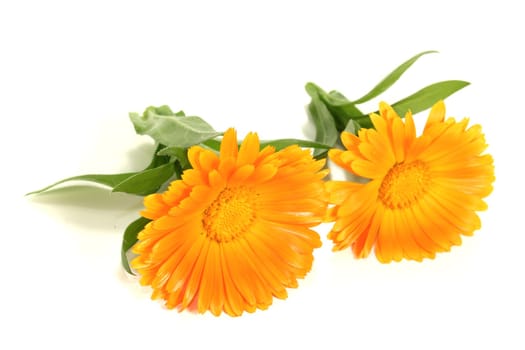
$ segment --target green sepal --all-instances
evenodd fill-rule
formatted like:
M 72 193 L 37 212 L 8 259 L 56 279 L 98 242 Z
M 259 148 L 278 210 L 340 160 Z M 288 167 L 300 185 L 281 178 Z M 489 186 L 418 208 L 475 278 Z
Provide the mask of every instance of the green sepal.
M 361 128 L 361 125 L 353 119 L 350 119 L 345 128 L 344 131 L 347 132 L 351 133 L 357 136 L 358 132 Z
M 127 272 L 134 275 L 133 271 L 131 269 L 127 255 L 127 253 L 133 246 L 138 240 L 138 233 L 144 229 L 144 227 L 152 220 L 142 217 L 141 217 L 129 224 L 124 233 L 123 238 L 121 250 L 121 261 L 122 265 Z

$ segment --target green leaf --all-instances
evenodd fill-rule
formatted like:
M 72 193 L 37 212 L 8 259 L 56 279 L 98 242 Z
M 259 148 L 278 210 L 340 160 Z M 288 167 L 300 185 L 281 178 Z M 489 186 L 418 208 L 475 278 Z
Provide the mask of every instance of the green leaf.
M 139 232 L 143 230 L 147 223 L 148 223 L 152 220 L 142 217 L 136 220 L 129 224 L 124 233 L 123 238 L 121 250 L 121 261 L 124 268 L 129 274 L 134 274 L 131 269 L 129 263 L 127 256 L 128 251 L 138 240 L 137 236 Z
M 308 107 L 308 113 L 314 123 L 315 129 L 315 142 L 332 147 L 336 143 L 339 136 L 335 123 L 334 117 L 320 98 L 318 93 L 323 90 L 319 88 L 314 84 L 308 83 L 306 86 L 306 90 L 312 99 Z M 317 156 L 324 152 L 319 148 L 314 151 L 314 155 Z
M 335 105 L 340 105 L 348 103 L 352 103 L 349 99 L 344 96 L 341 92 L 334 90 L 333 90 L 328 93 L 332 101 L 330 102 Z
M 117 174 L 89 174 L 71 177 L 62 180 L 36 191 L 31 192 L 26 195 L 36 194 L 44 192 L 62 183 L 73 181 L 84 181 L 96 183 L 112 188 L 112 192 L 123 192 L 138 195 L 146 195 L 156 192 L 168 179 L 172 177 L 175 172 L 175 168 L 173 162 L 155 168 L 147 169 L 138 172 L 134 172 Z
M 145 114 L 147 111 L 151 111 L 156 114 L 166 116 L 170 116 L 174 115 L 174 114 L 169 106 L 165 105 L 164 105 L 157 107 L 151 106 L 147 108 L 146 107 Z
M 313 97 L 308 107 L 308 112 L 314 123 L 315 128 L 316 132 L 315 140 L 320 143 L 330 145 L 334 145 L 337 140 L 338 134 L 335 124 L 334 118 L 326 106 L 319 97 Z
M 152 158 L 149 164 L 144 170 L 155 168 L 168 163 L 169 161 L 170 163 L 170 159 L 169 155 L 166 155 L 160 154 L 162 150 L 166 148 L 166 146 L 161 144 L 158 144 L 155 150 L 154 150 Z
M 122 192 L 139 195 L 146 195 L 155 192 L 168 180 L 175 174 L 179 176 L 181 171 L 180 164 L 176 164 L 171 160 L 169 155 L 165 155 L 160 152 L 167 147 L 162 143 L 158 143 L 151 160 L 148 166 L 143 170 L 136 172 L 131 172 L 116 174 L 89 174 L 71 177 L 61 180 L 39 190 L 28 193 L 27 195 L 36 194 L 46 191 L 60 184 L 72 181 L 84 181 L 96 183 L 112 188 L 114 192 Z M 169 118 L 185 119 L 183 110 L 174 114 L 168 106 L 161 106 L 159 107 L 148 107 L 144 113 L 145 115 L 152 114 Z M 184 160 L 181 156 L 178 160 L 182 164 L 184 164 Z
M 142 195 L 144 196 L 155 192 L 168 180 L 172 177 L 175 172 L 174 162 L 171 162 L 155 168 L 147 169 L 132 175 L 127 178 L 113 187 L 113 192 L 123 192 L 133 194 Z
M 388 75 L 369 92 L 366 95 L 352 102 L 355 104 L 360 104 L 370 100 L 376 97 L 385 91 L 397 81 L 421 56 L 432 53 L 437 53 L 437 51 L 426 51 L 418 54 L 403 63 Z
M 152 185 L 148 190 L 147 186 L 140 184 L 138 189 L 129 188 L 129 184 L 138 179 L 137 176 L 151 169 L 157 169 L 142 176 L 148 177 L 148 175 L 157 174 L 161 176 L 167 170 L 161 167 L 170 161 L 170 156 L 160 156 L 156 154 L 166 146 L 159 144 L 154 151 L 152 159 L 149 164 L 144 170 L 136 172 L 131 172 L 115 174 L 89 174 L 70 177 L 59 181 L 52 184 L 39 190 L 28 193 L 27 195 L 42 193 L 60 184 L 72 181 L 84 181 L 96 183 L 109 187 L 116 191 L 115 188 L 120 187 L 120 192 L 124 192 L 132 194 L 142 194 L 145 190 L 150 193 L 155 192 L 156 188 L 160 187 L 162 183 L 157 186 L 153 186 L 151 180 L 148 184 Z M 160 177 L 158 181 L 163 180 Z
M 336 91 L 329 92 L 329 94 L 312 82 L 306 84 L 306 90 L 313 100 L 317 96 L 325 104 L 335 123 L 336 129 L 340 133 L 345 127 L 350 119 L 362 116 L 363 114 L 355 105 L 340 93 Z
M 469 82 L 457 80 L 451 80 L 435 83 L 430 85 L 403 99 L 391 105 L 397 113 L 402 117 L 410 110 L 414 115 L 431 107 L 440 100 L 443 100 L 449 96 L 470 84 Z M 372 126 L 369 116 L 363 116 L 355 119 L 361 126 L 368 128 Z
M 325 100 L 330 111 L 335 117 L 337 129 L 340 133 L 345 128 L 348 121 L 356 116 L 364 114 L 351 102 L 344 102 L 340 99 L 335 100 L 333 97 L 329 100 Z
M 400 116 L 404 116 L 407 111 L 411 110 L 413 114 L 418 113 L 431 107 L 440 100 L 443 100 L 454 93 L 470 84 L 469 82 L 457 80 L 450 80 L 448 81 L 444 81 L 432 84 L 401 100 L 393 104 L 392 106 Z
M 201 143 L 205 146 L 211 149 L 216 151 L 220 151 L 221 141 L 214 139 L 210 139 L 203 142 Z
M 36 194 L 44 192 L 60 184 L 71 181 L 85 181 L 97 183 L 106 186 L 113 188 L 131 176 L 135 175 L 137 173 L 131 172 L 130 173 L 112 174 L 89 174 L 71 177 L 61 180 L 39 190 L 33 191 L 26 194 L 29 195 Z
M 216 131 L 206 122 L 202 118 L 194 116 L 185 117 L 174 115 L 168 115 L 158 114 L 158 109 L 149 107 L 141 117 L 138 113 L 130 113 L 129 115 L 137 134 L 151 136 L 155 141 L 168 147 L 173 146 L 181 148 L 186 148 L 191 146 L 221 135 L 221 133 Z M 164 113 L 168 111 L 161 110 Z
M 190 166 L 190 164 L 187 157 L 187 149 L 185 148 L 175 147 L 171 146 L 173 147 L 168 147 L 164 148 L 157 153 L 160 156 L 170 156 L 176 158 L 179 162 L 182 169 L 188 169 Z
M 297 145 L 300 147 L 312 148 L 322 150 L 330 149 L 334 145 L 329 145 L 317 142 L 310 141 L 306 140 L 296 139 L 275 139 L 277 140 L 265 141 L 261 141 L 261 148 L 268 146 L 273 146 L 276 150 L 280 150 L 289 146 L 293 145 Z
M 147 111 L 151 111 L 159 115 L 168 116 L 173 116 L 184 117 L 185 115 L 184 111 L 179 111 L 175 113 L 174 114 L 170 107 L 166 105 L 163 105 L 159 107 L 151 106 L 147 108 L 146 109 L 144 113 L 146 115 Z

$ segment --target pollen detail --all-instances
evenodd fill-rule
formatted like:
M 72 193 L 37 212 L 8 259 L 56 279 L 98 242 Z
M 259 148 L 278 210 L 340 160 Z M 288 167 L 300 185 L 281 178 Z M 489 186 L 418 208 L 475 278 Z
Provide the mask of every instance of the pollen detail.
M 391 168 L 383 180 L 379 192 L 379 197 L 383 204 L 391 209 L 400 208 L 404 208 L 409 206 L 420 198 L 428 190 L 431 181 L 427 165 L 423 162 L 418 160 L 407 164 L 400 163 Z
M 240 187 L 232 188 L 226 187 L 217 197 L 208 208 L 204 211 L 203 220 L 204 231 L 208 238 L 220 243 L 231 241 L 243 235 L 249 228 L 255 218 L 255 202 L 256 194 L 254 190 L 246 187 Z

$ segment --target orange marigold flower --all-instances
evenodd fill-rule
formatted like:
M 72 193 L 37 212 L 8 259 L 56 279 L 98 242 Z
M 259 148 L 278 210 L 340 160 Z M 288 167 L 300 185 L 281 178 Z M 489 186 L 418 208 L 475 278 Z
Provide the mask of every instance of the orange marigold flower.
M 186 309 L 203 313 L 208 310 L 217 316 L 223 311 L 232 316 L 267 308 L 275 297 L 282 299 L 287 297 L 286 288 L 296 287 L 298 278 L 303 278 L 311 268 L 313 260 L 313 249 L 321 246 L 319 235 L 309 228 L 322 222 L 327 207 L 327 197 L 322 179 L 327 175 L 327 170 L 322 170 L 325 161 L 315 161 L 309 151 L 294 145 L 276 152 L 270 145 L 261 150 L 257 133 L 247 134 L 239 149 L 235 130 L 229 129 L 223 137 L 219 154 L 199 146 L 190 147 L 187 155 L 193 168 L 183 172 L 182 178 L 171 183 L 165 193 L 146 196 L 143 216 L 152 220 L 138 235 L 139 240 L 132 250 L 139 256 L 132 261 L 132 266 L 141 276 L 140 283 L 153 287 L 152 299 L 163 298 L 168 308 Z
M 372 114 L 371 118 L 375 129 L 360 129 L 357 136 L 343 132 L 341 138 L 346 150 L 331 150 L 328 157 L 350 173 L 370 180 L 365 183 L 334 181 L 326 182 L 332 206 L 328 212 L 328 221 L 336 221 L 328 236 L 335 244 L 333 250 L 337 251 L 351 246 L 355 256 L 359 258 L 367 257 L 373 247 L 379 261 L 386 263 L 403 259 L 420 261 L 424 258 L 434 258 L 436 252 L 449 251 L 452 245 L 461 245 L 461 235 L 470 235 L 482 225 L 476 211 L 487 209 L 482 199 L 491 193 L 494 176 L 493 158 L 489 154 L 482 155 L 487 146 L 479 124 L 467 128 L 468 119 L 457 122 L 452 118 L 445 119 L 445 104 L 441 101 L 433 106 L 422 135 L 417 137 L 414 123 L 411 113 L 406 114 L 404 123 L 392 108 L 384 103 L 380 104 L 380 115 Z

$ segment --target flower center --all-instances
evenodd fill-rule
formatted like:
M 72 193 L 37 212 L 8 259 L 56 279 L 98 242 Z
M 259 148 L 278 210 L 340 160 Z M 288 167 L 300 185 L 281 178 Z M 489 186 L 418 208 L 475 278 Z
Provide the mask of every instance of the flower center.
M 218 242 L 228 242 L 242 235 L 249 227 L 255 218 L 255 192 L 251 189 L 244 187 L 228 188 L 227 186 L 204 212 L 203 223 L 204 229 L 207 237 Z
M 419 160 L 408 164 L 401 163 L 394 166 L 384 178 L 379 191 L 379 197 L 386 206 L 392 208 L 404 208 L 409 206 L 420 198 L 427 190 L 430 184 L 430 177 L 427 165 Z

